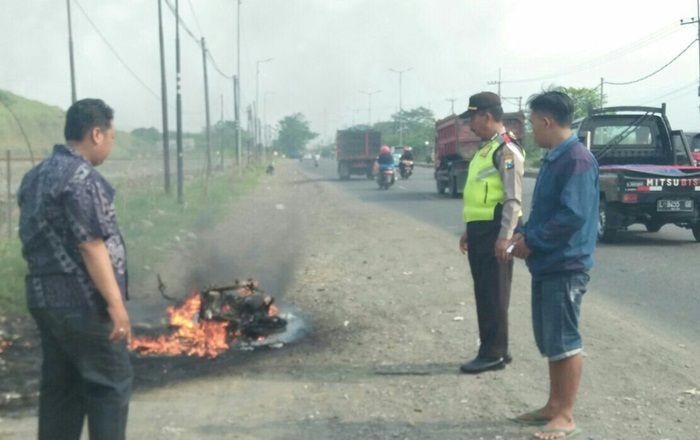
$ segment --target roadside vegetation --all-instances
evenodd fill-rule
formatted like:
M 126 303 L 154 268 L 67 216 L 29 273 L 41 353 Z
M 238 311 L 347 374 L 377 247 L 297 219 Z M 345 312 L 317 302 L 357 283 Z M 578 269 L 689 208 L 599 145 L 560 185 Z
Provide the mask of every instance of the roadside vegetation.
M 116 184 L 117 193 L 115 204 L 119 223 L 127 245 L 130 281 L 132 285 L 139 284 L 145 277 L 156 276 L 151 271 L 152 263 L 163 259 L 163 255 L 180 244 L 195 237 L 198 232 L 214 225 L 236 200 L 254 188 L 262 175 L 261 168 L 251 167 L 239 178 L 234 176 L 232 170 L 212 174 L 208 180 L 204 176 L 190 177 L 184 184 L 184 204 L 178 205 L 175 194 L 166 195 L 162 188 L 162 181 L 156 178 L 124 179 Z M 21 255 L 20 241 L 15 237 L 9 239 L 4 237 L 0 239 L 0 306 L 0 314 L 7 316 L 20 316 L 26 314 L 24 290 L 24 277 L 26 273 L 26 265 Z M 175 189 L 173 181 L 173 194 Z

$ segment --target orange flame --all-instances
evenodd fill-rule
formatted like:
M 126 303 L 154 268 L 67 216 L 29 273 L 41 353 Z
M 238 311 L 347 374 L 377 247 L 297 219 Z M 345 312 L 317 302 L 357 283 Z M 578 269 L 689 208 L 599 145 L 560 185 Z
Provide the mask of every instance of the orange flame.
M 177 355 L 184 354 L 188 356 L 194 356 L 214 358 L 230 348 L 227 335 L 227 322 L 199 320 L 199 314 L 201 299 L 199 292 L 193 291 L 185 300 L 181 306 L 177 307 L 169 306 L 166 310 L 169 316 L 169 324 L 176 329 L 174 333 L 167 335 L 161 335 L 157 337 L 141 337 L 133 338 L 128 347 L 132 350 L 144 354 Z

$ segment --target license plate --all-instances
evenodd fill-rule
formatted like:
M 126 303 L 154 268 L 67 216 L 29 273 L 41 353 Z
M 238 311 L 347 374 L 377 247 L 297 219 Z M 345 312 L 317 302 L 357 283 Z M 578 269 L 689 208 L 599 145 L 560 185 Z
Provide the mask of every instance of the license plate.
M 693 200 L 667 200 L 663 199 L 657 201 L 657 212 L 692 212 L 694 208 Z

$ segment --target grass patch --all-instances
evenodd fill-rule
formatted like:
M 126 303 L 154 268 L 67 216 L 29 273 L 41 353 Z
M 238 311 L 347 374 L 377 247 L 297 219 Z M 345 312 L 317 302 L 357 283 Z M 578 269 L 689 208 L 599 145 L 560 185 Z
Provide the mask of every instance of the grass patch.
M 162 261 L 173 244 L 193 238 L 197 232 L 212 227 L 236 200 L 256 187 L 262 174 L 262 168 L 252 168 L 236 179 L 230 172 L 213 174 L 207 182 L 203 176 L 187 178 L 184 185 L 184 204 L 178 205 L 175 194 L 167 195 L 163 193 L 161 179 L 122 180 L 116 184 L 117 193 L 115 204 L 118 220 L 127 245 L 130 281 L 132 285 L 138 284 L 147 276 L 153 276 L 149 266 L 155 261 Z M 0 315 L 22 315 L 27 313 L 25 303 L 24 277 L 26 273 L 26 264 L 21 255 L 21 246 L 18 239 L 1 238 L 0 243 Z M 173 184 L 173 194 L 177 190 Z

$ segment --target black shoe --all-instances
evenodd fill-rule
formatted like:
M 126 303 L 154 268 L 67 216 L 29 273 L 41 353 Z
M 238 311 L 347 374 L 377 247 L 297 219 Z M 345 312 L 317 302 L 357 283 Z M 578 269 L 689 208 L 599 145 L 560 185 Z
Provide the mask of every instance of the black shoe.
M 471 361 L 460 366 L 460 372 L 467 374 L 476 374 L 487 371 L 495 370 L 499 370 L 505 368 L 506 364 L 505 359 L 501 357 L 497 358 L 485 358 L 477 357 Z

